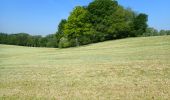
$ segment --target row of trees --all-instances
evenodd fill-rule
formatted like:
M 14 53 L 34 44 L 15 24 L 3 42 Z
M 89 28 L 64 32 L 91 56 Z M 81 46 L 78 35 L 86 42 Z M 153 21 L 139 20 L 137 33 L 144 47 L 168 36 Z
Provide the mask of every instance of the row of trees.
M 150 27 L 145 30 L 147 31 L 143 33 L 142 36 L 159 36 L 166 35 L 170 35 L 170 30 L 161 30 L 159 31 L 156 29 Z
M 57 35 L 56 34 L 52 34 L 48 35 L 45 37 L 39 36 L 41 35 L 33 36 L 26 33 L 10 34 L 4 33 L 0 33 L 0 44 L 4 44 L 17 45 L 23 46 L 38 47 L 55 47 L 53 48 L 61 47 L 61 45 L 70 45 L 65 43 L 68 43 L 68 41 L 63 39 L 62 37 L 63 40 L 60 39 L 60 42 L 58 38 L 62 38 L 60 37 L 56 37 L 60 35 L 55 36 Z M 140 36 L 155 36 L 170 35 L 170 30 L 161 30 L 159 31 L 153 28 L 148 28 L 147 27 L 146 32 L 145 32 Z M 61 40 L 63 43 L 65 44 L 61 44 Z M 67 42 L 64 42 L 65 41 Z
M 138 14 L 133 11 L 130 8 L 126 9 L 120 5 L 119 5 L 117 1 L 113 0 L 95 0 L 92 2 L 87 6 L 78 6 L 74 8 L 67 20 L 62 20 L 60 24 L 59 23 L 59 28 L 57 34 L 57 36 L 59 47 L 66 47 L 83 45 L 91 43 L 101 42 L 102 41 L 116 39 L 129 37 L 133 37 L 140 36 L 146 31 L 147 25 L 148 16 L 147 15 L 142 13 Z
M 57 47 L 56 36 L 54 34 L 48 35 L 45 37 L 39 36 L 41 35 L 33 36 L 26 33 L 11 34 L 1 33 L 0 33 L 0 44 L 4 44 L 17 45 L 23 46 L 38 47 Z
M 120 5 L 119 5 L 117 1 L 113 0 L 95 0 L 92 2 L 87 6 L 79 6 L 75 7 L 68 18 L 69 19 L 62 19 L 58 27 L 58 31 L 54 34 L 49 35 L 45 37 L 39 36 L 32 36 L 28 34 L 25 33 L 13 34 L 10 35 L 2 33 L 0 35 L 0 43 L 3 44 L 8 44 L 25 46 L 40 47 L 57 47 L 61 48 L 77 46 L 104 41 L 109 40 L 124 38 L 128 37 L 147 36 L 166 35 L 170 34 L 170 32 L 169 31 L 161 30 L 159 33 L 156 29 L 150 28 L 149 29 L 147 23 L 148 17 L 146 14 L 142 13 L 137 13 L 132 10 L 133 9 L 128 8 L 126 9 Z

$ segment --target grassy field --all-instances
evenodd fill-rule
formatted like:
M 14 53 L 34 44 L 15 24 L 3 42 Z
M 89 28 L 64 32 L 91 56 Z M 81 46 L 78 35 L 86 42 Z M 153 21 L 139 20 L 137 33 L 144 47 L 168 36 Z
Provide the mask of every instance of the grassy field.
M 0 99 L 12 99 L 29 100 L 34 99 L 38 99 L 71 100 L 107 100 L 111 99 L 136 100 L 168 100 L 170 97 L 170 36 L 160 36 L 156 37 L 149 37 L 131 38 L 100 43 L 80 47 L 76 48 L 60 49 L 50 48 L 42 48 L 24 47 L 18 46 L 0 45 Z

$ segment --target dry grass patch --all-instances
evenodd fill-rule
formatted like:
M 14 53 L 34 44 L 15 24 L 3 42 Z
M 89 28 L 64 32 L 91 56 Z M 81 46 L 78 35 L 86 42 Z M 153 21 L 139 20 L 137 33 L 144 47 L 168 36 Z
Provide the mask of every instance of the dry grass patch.
M 170 98 L 170 36 L 159 36 L 157 37 L 149 37 L 133 38 L 111 41 L 75 48 L 62 49 L 44 48 L 34 48 L 4 45 L 0 45 L 0 99 L 8 99 L 6 100 L 14 99 L 18 100 L 19 99 L 23 100 L 24 99 L 30 100 L 31 99 L 49 99 L 80 100 L 87 100 L 89 99 L 96 100 L 100 99 L 105 100 L 111 99 L 136 100 L 149 100 L 153 99 L 160 100 L 165 100 Z

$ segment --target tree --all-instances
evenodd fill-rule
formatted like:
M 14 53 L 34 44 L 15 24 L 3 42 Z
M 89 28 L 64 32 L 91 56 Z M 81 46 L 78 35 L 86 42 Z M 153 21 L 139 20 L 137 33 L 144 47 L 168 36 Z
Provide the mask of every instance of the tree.
M 160 35 L 166 35 L 166 30 L 160 30 L 159 34 L 160 32 Z
M 67 20 L 63 19 L 62 19 L 58 26 L 58 31 L 56 33 L 56 46 L 57 48 L 60 40 L 64 35 L 64 27 L 67 22 Z
M 114 0 L 95 0 L 91 3 L 90 3 L 88 7 L 87 7 L 90 13 L 91 22 L 93 26 L 93 30 L 94 29 L 96 34 L 94 35 L 97 41 L 109 40 L 113 39 L 122 38 L 128 37 L 133 35 L 131 33 L 134 28 L 133 23 L 135 16 L 135 12 L 130 9 L 131 8 L 126 9 L 118 4 L 118 2 Z
M 64 34 L 64 30 L 63 32 L 64 29 L 64 25 L 68 22 L 67 21 L 66 19 L 62 19 L 58 26 L 58 30 L 57 34 Z
M 67 40 L 70 41 L 76 41 L 71 43 L 76 43 L 74 44 L 70 44 L 70 46 L 77 46 L 81 45 L 80 38 L 86 36 L 87 34 L 88 36 L 90 32 L 88 31 L 90 31 L 92 26 L 91 25 L 89 22 L 89 14 L 88 10 L 87 10 L 83 7 L 78 6 L 76 7 L 75 7 L 73 11 L 69 17 L 68 18 L 67 22 L 64 27 L 64 37 L 69 39 Z
M 9 42 L 8 38 L 8 34 L 4 33 L 0 33 L 0 44 L 8 44 L 9 43 L 8 40 Z
M 147 27 L 148 25 L 147 26 L 148 16 L 145 14 L 142 13 L 138 15 L 137 16 L 134 20 L 134 32 L 135 36 L 140 36 L 145 32 L 146 32 Z
M 166 35 L 170 35 L 170 30 L 166 30 Z
M 150 27 L 151 28 L 147 28 L 145 33 L 142 34 L 142 36 L 158 36 L 159 34 L 158 30 L 155 29 Z
M 70 41 L 69 43 L 68 38 L 62 37 L 60 40 L 58 47 L 61 48 L 65 48 L 70 47 Z
M 47 40 L 46 46 L 49 47 L 56 47 L 54 48 L 58 47 L 57 43 L 58 45 L 57 40 L 57 39 L 55 35 L 56 34 L 51 34 L 49 35 L 48 35 L 45 37 Z
M 90 13 L 90 20 L 92 24 L 93 32 L 95 31 L 95 35 L 93 35 L 95 40 L 95 42 L 103 41 L 108 39 L 112 39 L 113 38 L 113 34 L 115 31 L 114 25 L 112 25 L 113 23 L 113 15 L 115 12 L 118 6 L 118 5 L 117 1 L 107 0 L 95 0 L 89 4 L 87 8 Z

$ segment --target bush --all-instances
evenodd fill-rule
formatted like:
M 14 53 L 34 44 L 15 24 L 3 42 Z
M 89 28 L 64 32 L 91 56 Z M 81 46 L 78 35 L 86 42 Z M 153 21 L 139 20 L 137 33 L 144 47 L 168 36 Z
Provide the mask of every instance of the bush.
M 79 42 L 80 40 L 80 45 L 84 45 L 89 44 L 93 41 L 90 39 L 90 36 L 82 36 L 81 38 L 80 36 Z
M 62 37 L 59 42 L 59 48 L 66 48 L 71 46 L 70 43 L 66 37 Z

